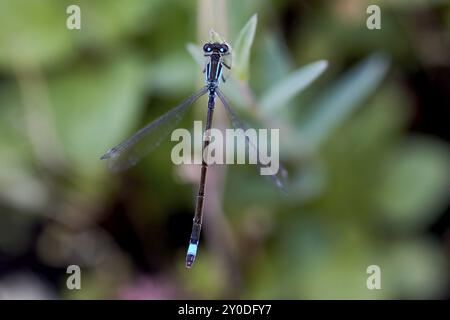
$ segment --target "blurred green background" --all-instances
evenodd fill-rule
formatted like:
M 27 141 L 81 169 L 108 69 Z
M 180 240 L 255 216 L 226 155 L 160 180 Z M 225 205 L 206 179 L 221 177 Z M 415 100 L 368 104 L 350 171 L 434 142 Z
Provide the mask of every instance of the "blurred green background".
M 232 0 L 228 1 L 98 0 L 1 0 L 0 11 L 0 298 L 7 299 L 159 299 L 182 298 L 343 299 L 450 298 L 450 217 L 449 204 L 450 168 L 449 129 L 450 111 L 450 1 L 366 1 L 362 0 L 306 1 Z M 184 259 L 191 227 L 199 167 L 173 166 L 169 156 L 174 143 L 165 143 L 132 170 L 113 175 L 98 158 L 109 148 L 178 103 L 202 84 L 201 68 L 187 50 L 188 42 L 191 53 L 205 42 L 212 27 L 233 45 L 237 42 L 235 70 L 223 87 L 240 116 L 260 126 L 281 128 L 282 158 L 289 173 L 289 196 L 283 196 L 251 166 L 218 166 L 211 168 L 200 251 L 193 269 L 184 268 Z M 82 270 L 81 290 L 66 289 L 66 267 L 76 263 Z M 66 29 L 67 7 L 73 3 L 81 7 L 81 30 Z M 382 290 L 366 289 L 367 269 L 371 265 L 380 265 Z M 368 4 L 380 5 L 382 30 L 367 30 Z M 187 120 L 205 119 L 205 99 L 194 107 Z M 215 115 L 214 127 L 230 126 L 219 109 Z M 244 53 L 255 29 L 254 40 L 247 60 Z

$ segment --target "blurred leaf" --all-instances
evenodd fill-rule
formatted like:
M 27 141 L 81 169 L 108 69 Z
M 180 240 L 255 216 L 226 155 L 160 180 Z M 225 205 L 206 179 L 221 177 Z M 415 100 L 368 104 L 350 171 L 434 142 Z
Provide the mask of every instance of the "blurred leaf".
M 41 177 L 35 173 L 33 169 L 30 165 L 33 161 L 33 154 L 30 148 L 30 143 L 25 124 L 24 110 L 19 90 L 15 85 L 2 85 L 0 89 L 0 156 L 2 163 L 0 167 L 0 202 L 19 210 L 35 213 L 44 207 L 48 198 L 48 193 L 45 188 L 45 184 Z
M 224 41 L 222 37 L 221 37 L 219 33 L 217 33 L 214 29 L 210 29 L 210 41 L 214 43 L 216 42 L 221 43 L 225 42 Z
M 196 66 L 186 54 L 185 52 L 173 52 L 175 53 L 165 55 L 159 60 L 149 65 L 146 71 L 149 84 L 149 89 L 154 91 L 156 95 L 161 96 L 166 95 L 172 97 L 177 93 L 182 92 L 185 94 L 191 93 L 195 88 L 195 81 L 200 74 L 201 69 Z
M 319 152 L 319 156 L 311 159 L 314 164 L 323 163 L 321 172 L 324 179 L 325 187 L 320 197 L 320 206 L 330 215 L 350 215 L 355 219 L 365 219 L 373 213 L 382 224 L 385 218 L 373 209 L 374 205 L 372 198 L 374 192 L 378 192 L 379 186 L 379 167 L 385 156 L 392 148 L 396 148 L 398 139 L 404 134 L 406 123 L 409 118 L 407 105 L 401 102 L 402 95 L 398 87 L 390 82 L 377 91 L 376 96 L 365 104 L 363 108 L 349 118 L 344 125 L 336 129 L 335 133 L 325 141 Z M 306 174 L 308 170 L 308 162 L 301 164 L 300 174 Z M 321 176 L 316 174 L 316 179 Z
M 157 23 L 161 17 L 161 4 L 164 0 L 136 0 L 130 1 L 125 5 L 119 1 L 96 1 L 82 0 L 80 4 L 81 9 L 82 23 L 81 30 L 77 32 L 65 29 L 66 14 L 60 14 L 63 21 L 63 26 L 69 36 L 73 37 L 78 36 L 82 43 L 86 43 L 93 47 L 107 50 L 112 49 L 114 45 L 122 48 L 127 43 L 122 40 L 133 33 L 143 32 L 149 30 Z M 62 7 L 63 13 L 66 7 Z
M 273 115 L 280 111 L 281 108 L 285 106 L 298 94 L 308 86 L 320 75 L 325 71 L 328 65 L 327 61 L 322 60 L 307 65 L 295 71 L 282 80 L 271 87 L 267 91 L 260 100 L 260 105 L 263 112 L 268 116 Z
M 291 72 L 293 68 L 292 58 L 284 40 L 279 33 L 269 32 L 271 33 L 262 34 L 263 39 L 262 43 L 254 43 L 258 46 L 254 50 L 258 53 L 252 60 L 256 66 L 262 66 L 257 68 L 252 69 L 252 75 L 253 79 L 258 79 L 258 81 L 251 82 L 256 86 L 259 92 L 263 92 L 272 85 L 288 76 Z
M 2 21 L 2 28 L 0 28 L 0 64 L 9 67 L 16 65 L 26 65 L 30 59 L 40 63 L 46 63 L 55 65 L 74 51 L 72 42 L 65 24 L 66 15 L 63 7 L 55 5 L 55 1 L 46 0 L 42 1 L 28 1 L 24 0 L 6 1 L 4 0 L 0 2 L 0 21 Z
M 377 187 L 376 199 L 379 206 L 392 222 L 401 228 L 416 227 L 425 227 L 436 218 L 436 215 L 448 201 L 450 181 L 450 153 L 448 148 L 433 140 L 422 137 L 412 138 L 394 152 L 385 162 L 380 173 L 381 185 Z
M 357 108 L 368 95 L 375 89 L 387 72 L 389 64 L 389 60 L 384 55 L 378 54 L 374 54 L 348 72 L 335 83 L 331 88 L 326 91 L 312 107 L 312 114 L 306 119 L 305 124 L 300 130 L 299 134 L 302 139 L 309 141 L 313 146 L 317 146 L 332 133 L 335 128 L 353 111 Z
M 357 221 L 342 220 L 327 224 L 313 218 L 318 216 L 317 212 L 309 212 L 309 217 L 292 217 L 284 223 L 284 228 L 279 237 L 279 247 L 276 248 L 280 265 L 279 280 L 281 293 L 285 295 L 302 299 L 369 299 L 389 297 L 389 290 L 368 290 L 366 286 L 367 275 L 366 270 L 367 266 L 377 261 L 377 255 L 366 232 L 358 226 Z
M 448 278 L 448 263 L 445 258 L 441 249 L 435 242 L 427 239 L 422 240 L 410 239 L 409 240 L 395 243 L 388 246 L 384 253 L 381 266 L 382 274 L 382 291 L 395 288 L 395 296 L 408 299 L 428 299 L 439 298 L 444 291 Z
M 204 62 L 204 57 L 202 52 L 200 48 L 196 45 L 192 43 L 188 43 L 186 46 L 186 48 L 198 65 L 202 66 L 203 68 Z
M 302 169 L 298 172 L 294 172 L 290 179 L 290 193 L 295 194 L 295 198 L 291 196 L 287 201 L 292 201 L 298 203 L 302 203 L 308 200 L 310 200 L 321 195 L 325 189 L 327 185 L 327 178 L 326 169 L 324 168 L 324 164 L 319 160 L 314 161 L 305 161 L 302 165 Z
M 249 79 L 249 64 L 250 52 L 253 42 L 257 24 L 257 16 L 256 14 L 251 17 L 247 23 L 240 32 L 238 37 L 236 41 L 235 47 L 233 53 L 233 67 L 236 77 L 240 80 L 245 81 Z
M 7 159 L 2 154 L 2 166 L 4 169 L 0 171 L 1 178 L 0 183 L 0 200 L 4 203 L 12 206 L 19 210 L 34 212 L 44 209 L 49 197 L 48 193 L 42 180 L 30 170 L 30 168 L 25 165 L 21 159 L 15 159 L 15 163 L 11 161 L 14 159 Z
M 123 139 L 131 130 L 136 128 L 136 121 L 140 105 L 142 80 L 141 80 L 139 66 L 135 61 L 122 59 L 124 60 L 113 61 L 104 67 L 91 68 L 79 68 L 63 77 L 52 79 L 49 84 L 55 113 L 56 125 L 67 154 L 74 162 L 76 170 L 91 174 L 96 170 L 101 169 L 105 165 L 98 159 L 103 152 Z
M 52 0 L 29 1 L 25 0 L 1 0 L 0 5 L 0 20 L 2 24 L 0 31 L 0 65 L 11 67 L 11 59 L 16 64 L 26 64 L 30 59 L 35 63 L 49 65 L 54 67 L 59 63 L 67 62 L 68 58 L 78 53 L 75 47 L 84 44 L 88 44 L 94 47 L 107 49 L 113 43 L 125 35 L 143 28 L 149 28 L 149 24 L 156 22 L 158 17 L 158 7 L 161 0 L 137 0 L 131 1 L 125 6 L 117 1 L 110 1 L 106 3 L 101 1 L 75 1 L 75 3 L 68 3 L 64 1 Z M 70 4 L 78 4 L 81 8 L 81 30 L 69 30 L 66 26 L 67 13 L 65 8 Z

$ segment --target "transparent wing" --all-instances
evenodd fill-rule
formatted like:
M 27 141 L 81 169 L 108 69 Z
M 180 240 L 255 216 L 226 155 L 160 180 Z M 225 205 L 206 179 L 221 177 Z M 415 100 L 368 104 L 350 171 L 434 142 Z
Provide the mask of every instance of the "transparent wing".
M 134 165 L 155 148 L 167 137 L 170 132 L 182 119 L 186 113 L 188 107 L 207 92 L 207 86 L 192 95 L 175 107 L 138 131 L 132 136 L 118 145 L 108 150 L 100 159 L 107 160 L 109 169 L 113 171 L 119 171 L 124 170 Z
M 248 126 L 240 119 L 231 107 L 227 99 L 218 87 L 216 91 L 218 96 L 222 102 L 225 108 L 227 114 L 234 128 L 237 129 L 247 130 Z M 271 180 L 275 183 L 275 185 L 285 193 L 287 192 L 285 188 L 285 183 L 287 179 L 287 172 L 280 162 L 278 173 L 269 176 Z M 260 168 L 263 168 L 269 166 L 260 162 L 260 155 L 258 151 L 258 147 L 245 135 L 248 147 L 256 151 L 258 155 L 258 159 L 257 163 Z

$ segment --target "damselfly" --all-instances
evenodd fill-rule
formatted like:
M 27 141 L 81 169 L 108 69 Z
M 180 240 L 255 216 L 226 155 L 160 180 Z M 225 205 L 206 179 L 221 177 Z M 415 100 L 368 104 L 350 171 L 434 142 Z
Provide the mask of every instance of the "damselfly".
M 100 159 L 108 159 L 109 168 L 114 171 L 124 170 L 134 165 L 163 141 L 167 136 L 171 129 L 175 127 L 181 120 L 189 106 L 202 96 L 208 93 L 207 116 L 206 124 L 204 129 L 203 146 L 203 150 L 207 149 L 210 142 L 209 130 L 211 129 L 216 95 L 220 99 L 232 124 L 235 129 L 239 129 L 246 130 L 247 128 L 232 109 L 227 99 L 219 88 L 220 80 L 225 81 L 223 74 L 224 68 L 231 69 L 231 66 L 226 63 L 224 58 L 230 54 L 230 49 L 229 44 L 216 42 L 208 42 L 203 47 L 203 52 L 208 61 L 204 70 L 205 75 L 206 85 L 171 110 L 138 131 L 132 136 L 120 144 L 108 150 Z M 193 264 L 196 257 L 202 223 L 203 211 L 205 196 L 205 187 L 208 163 L 202 158 L 200 183 L 196 199 L 195 215 L 193 221 L 192 231 L 186 257 L 186 267 L 190 268 Z M 276 175 L 270 176 L 279 188 L 283 189 L 282 178 L 285 170 L 281 168 Z M 248 147 L 256 149 L 256 146 L 246 136 L 246 143 Z M 264 168 L 264 166 L 258 159 L 258 165 Z

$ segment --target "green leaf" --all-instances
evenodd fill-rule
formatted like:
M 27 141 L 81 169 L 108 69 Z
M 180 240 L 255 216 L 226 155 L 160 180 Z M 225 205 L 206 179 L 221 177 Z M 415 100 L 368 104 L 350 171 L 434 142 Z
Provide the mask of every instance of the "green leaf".
M 159 59 L 147 65 L 146 72 L 149 91 L 152 90 L 160 96 L 166 95 L 171 96 L 178 92 L 188 93 L 192 91 L 196 80 L 201 74 L 201 69 L 197 65 L 192 63 L 191 59 L 184 52 L 173 52 L 165 55 Z
M 434 220 L 443 207 L 448 201 L 450 178 L 450 149 L 429 138 L 421 137 L 414 137 L 398 149 L 386 159 L 379 174 L 382 178 L 375 197 L 378 205 L 391 222 L 403 229 L 418 227 L 425 227 Z
M 137 127 L 136 123 L 139 112 L 142 106 L 141 102 L 142 94 L 142 77 L 140 65 L 137 61 L 126 59 L 118 59 L 105 66 L 79 68 L 63 76 L 51 79 L 49 85 L 55 117 L 56 126 L 67 155 L 77 172 L 88 175 L 93 176 L 103 169 L 106 165 L 98 159 L 107 149 L 121 141 Z
M 65 58 L 73 54 L 74 46 L 69 33 L 65 25 L 65 20 L 67 16 L 64 9 L 56 5 L 50 1 L 30 1 L 19 0 L 15 1 L 0 1 L 0 21 L 2 21 L 2 27 L 0 31 L 0 66 L 3 68 L 9 68 L 15 65 L 23 66 L 30 62 L 56 65 Z
M 192 43 L 188 43 L 186 46 L 187 51 L 189 52 L 198 65 L 202 66 L 203 68 L 204 62 L 204 57 L 202 52 L 200 48 L 196 45 Z
M 378 258 L 370 237 L 355 221 L 335 221 L 331 224 L 324 224 L 318 216 L 321 210 L 308 212 L 307 208 L 304 213 L 285 221 L 280 227 L 276 250 L 272 255 L 278 255 L 274 258 L 279 264 L 279 273 L 278 282 L 283 293 L 289 292 L 291 297 L 298 299 L 370 299 L 391 298 L 388 290 L 367 290 L 366 283 L 367 275 L 365 271 L 368 265 Z
M 424 238 L 419 238 L 416 236 L 413 238 L 408 238 L 399 242 L 390 243 L 384 251 L 380 266 L 382 269 L 382 290 L 394 290 L 396 297 L 403 297 L 406 299 L 437 299 L 444 294 L 448 280 L 448 263 L 446 260 L 445 251 L 443 251 L 440 244 L 430 239 Z
M 145 30 L 155 23 L 161 15 L 158 8 L 159 3 L 163 0 L 139 0 L 131 1 L 125 6 L 116 1 L 82 1 L 75 1 L 71 2 L 54 0 L 31 1 L 27 0 L 2 0 L 0 4 L 0 20 L 2 24 L 0 31 L 0 68 L 9 68 L 16 64 L 22 67 L 28 63 L 41 64 L 54 67 L 67 62 L 79 53 L 77 47 L 90 45 L 100 50 L 112 50 L 110 45 L 122 43 L 120 39 L 134 31 Z M 66 26 L 66 21 L 69 16 L 66 12 L 68 4 L 77 4 L 81 6 L 81 30 L 69 30 Z
M 313 113 L 306 119 L 305 124 L 300 130 L 300 137 L 309 142 L 312 146 L 316 147 L 332 133 L 336 127 L 340 125 L 375 89 L 384 77 L 388 69 L 389 61 L 386 56 L 379 54 L 374 54 L 349 71 L 343 76 L 314 103 L 311 109 Z
M 209 34 L 210 32 L 210 41 L 214 43 L 214 42 L 223 43 L 224 41 L 224 39 L 220 36 L 221 35 L 214 30 L 215 29 L 210 29 Z
M 264 68 L 256 68 L 252 70 L 252 77 L 258 80 L 258 88 L 270 88 L 275 83 L 280 81 L 289 75 L 293 69 L 293 62 L 284 40 L 280 34 L 278 33 L 269 32 L 262 35 L 263 39 L 260 47 L 258 47 L 258 54 L 253 59 L 255 65 L 264 66 Z
M 257 24 L 257 16 L 256 14 L 251 17 L 247 23 L 240 32 L 238 38 L 236 42 L 234 51 L 233 56 L 233 69 L 236 76 L 239 80 L 245 81 L 249 79 L 249 64 L 250 52 L 253 42 Z
M 267 115 L 272 115 L 278 112 L 283 107 L 287 105 L 295 96 L 301 92 L 323 73 L 326 69 L 328 65 L 328 61 L 322 60 L 307 65 L 293 72 L 280 82 L 276 84 L 266 92 L 260 101 L 260 105 L 263 112 Z

